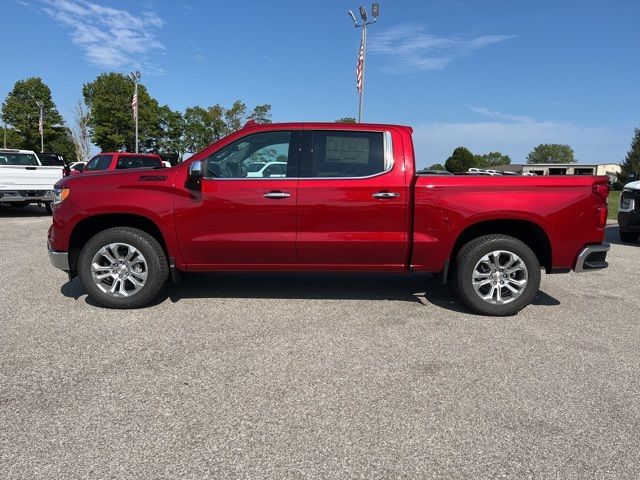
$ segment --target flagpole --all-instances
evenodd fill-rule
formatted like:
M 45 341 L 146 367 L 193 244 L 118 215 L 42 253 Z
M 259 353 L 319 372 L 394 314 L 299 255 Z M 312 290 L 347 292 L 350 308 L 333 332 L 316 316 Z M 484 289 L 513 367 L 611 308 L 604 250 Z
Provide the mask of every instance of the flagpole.
M 41 144 L 41 153 L 43 153 L 44 152 L 43 141 L 44 119 L 43 121 L 43 108 L 44 104 L 40 101 L 36 101 L 36 103 L 39 108 L 39 124 L 38 124 L 40 136 Z
M 136 80 L 134 90 L 134 96 L 136 100 L 136 107 L 134 112 L 135 118 L 135 153 L 138 153 L 139 149 L 138 144 L 139 144 L 138 125 L 138 118 L 139 106 L 137 102 L 138 100 L 138 83 Z
M 361 123 L 363 114 L 363 99 L 365 83 L 365 76 L 366 54 L 367 32 L 367 25 L 365 24 L 361 26 L 362 30 L 363 56 L 362 64 L 361 85 L 359 96 L 359 106 L 358 123 Z
M 367 35 L 367 26 L 377 22 L 379 15 L 379 3 L 372 3 L 371 16 L 370 19 L 364 6 L 359 6 L 359 11 L 362 21 L 359 25 L 354 13 L 350 10 L 347 12 L 353 22 L 355 28 L 361 28 L 361 42 L 358 57 L 358 61 L 356 71 L 356 84 L 359 95 L 358 116 L 358 123 L 361 123 L 363 119 L 364 93 Z
M 134 95 L 132 101 L 132 105 L 134 117 L 135 129 L 135 153 L 139 153 L 139 146 L 138 123 L 139 104 L 138 97 L 138 84 L 142 74 L 138 71 L 129 73 L 129 77 L 134 83 Z

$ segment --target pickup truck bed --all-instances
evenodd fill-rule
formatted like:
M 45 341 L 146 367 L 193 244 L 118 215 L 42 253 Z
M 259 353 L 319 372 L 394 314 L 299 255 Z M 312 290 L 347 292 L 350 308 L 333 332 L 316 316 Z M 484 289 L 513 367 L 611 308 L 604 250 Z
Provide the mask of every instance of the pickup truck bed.
M 608 246 L 602 243 L 607 212 L 607 177 L 416 176 L 410 127 L 369 124 L 273 124 L 248 126 L 200 152 L 181 164 L 168 169 L 105 172 L 66 178 L 57 184 L 57 201 L 48 243 L 53 264 L 73 275 L 79 274 L 88 292 L 104 305 L 119 308 L 141 307 L 158 293 L 170 273 L 177 279 L 178 272 L 248 270 L 302 270 L 391 272 L 416 271 L 438 273 L 453 285 L 462 301 L 475 312 L 498 315 L 514 314 L 536 297 L 542 267 L 549 274 L 603 268 Z M 254 162 L 287 164 L 286 175 L 250 177 L 245 166 Z

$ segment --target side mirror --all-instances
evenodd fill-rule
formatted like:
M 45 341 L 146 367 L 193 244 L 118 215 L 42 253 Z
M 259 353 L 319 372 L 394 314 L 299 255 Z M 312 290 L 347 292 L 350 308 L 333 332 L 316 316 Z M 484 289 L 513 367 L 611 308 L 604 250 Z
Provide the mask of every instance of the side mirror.
M 189 165 L 189 175 L 190 179 L 198 181 L 199 180 L 204 176 L 204 172 L 203 165 L 201 161 L 195 161 Z
M 75 169 L 80 172 L 83 172 L 85 167 L 85 164 L 81 164 L 79 165 L 75 168 Z
M 202 161 L 194 161 L 189 165 L 188 170 L 188 175 L 185 187 L 191 190 L 201 190 L 201 180 L 204 176 L 204 166 Z

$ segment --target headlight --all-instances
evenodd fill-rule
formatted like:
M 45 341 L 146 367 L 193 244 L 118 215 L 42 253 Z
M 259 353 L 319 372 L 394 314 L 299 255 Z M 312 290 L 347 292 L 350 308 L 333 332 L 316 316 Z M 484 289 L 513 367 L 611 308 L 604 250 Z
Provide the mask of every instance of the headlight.
M 63 201 L 69 196 L 70 190 L 69 188 L 60 188 L 56 187 L 54 190 L 54 200 L 52 204 L 57 205 Z
M 619 212 L 630 212 L 634 210 L 635 208 L 635 199 L 629 197 L 625 197 L 625 193 L 624 191 L 620 198 Z

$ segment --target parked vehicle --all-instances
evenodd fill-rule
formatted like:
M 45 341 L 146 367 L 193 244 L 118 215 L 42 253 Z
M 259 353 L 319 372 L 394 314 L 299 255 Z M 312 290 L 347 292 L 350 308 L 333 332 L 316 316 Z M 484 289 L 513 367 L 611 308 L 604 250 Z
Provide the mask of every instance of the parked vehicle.
M 580 272 L 605 268 L 608 245 L 603 243 L 607 212 L 607 177 L 416 176 L 411 127 L 371 124 L 296 123 L 248 125 L 170 169 L 118 171 L 68 177 L 57 183 L 53 223 L 48 235 L 49 254 L 53 265 L 79 278 L 91 297 L 102 306 L 129 309 L 146 305 L 156 297 L 171 274 L 175 282 L 181 272 L 258 270 L 406 272 L 410 271 L 439 273 L 443 282 L 451 282 L 461 301 L 477 313 L 506 316 L 517 312 L 536 298 L 543 269 L 548 273 Z M 268 156 L 281 158 L 287 166 L 285 178 L 248 177 L 246 166 Z
M 287 169 L 287 162 L 272 162 L 268 163 L 264 163 L 256 170 L 251 171 L 250 167 L 247 170 L 247 177 L 258 177 L 267 178 L 286 177 Z M 261 165 L 257 163 L 253 163 L 249 165 L 249 167 Z
M 626 184 L 620 197 L 620 203 L 618 213 L 619 234 L 622 241 L 632 243 L 637 241 L 640 237 L 640 181 L 636 181 Z
M 165 168 L 165 163 L 159 155 L 153 154 L 140 154 L 125 152 L 104 152 L 95 156 L 86 164 L 82 170 L 83 173 L 89 173 L 108 170 L 121 170 L 137 168 Z
M 86 166 L 87 162 L 81 161 L 79 162 L 75 162 L 70 164 L 69 167 L 69 175 L 76 175 L 82 173 L 84 169 Z
M 437 170 L 425 169 L 417 172 L 418 175 L 452 175 L 454 174 L 446 170 Z
M 0 149 L 0 206 L 11 206 L 22 207 L 34 203 L 44 206 L 50 214 L 53 198 L 53 186 L 62 176 L 63 166 L 43 166 L 37 154 L 31 150 L 8 149 Z

